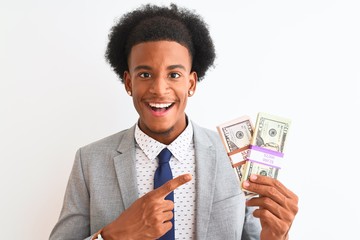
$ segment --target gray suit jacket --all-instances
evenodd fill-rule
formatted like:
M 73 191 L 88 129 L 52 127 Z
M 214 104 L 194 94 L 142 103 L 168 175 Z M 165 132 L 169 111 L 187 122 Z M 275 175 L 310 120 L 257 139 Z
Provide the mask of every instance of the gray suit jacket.
M 123 131 L 81 148 L 77 151 L 76 156 L 67 187 L 62 210 L 58 221 L 50 235 L 50 240 L 67 239 L 89 239 L 91 235 L 114 220 L 139 197 L 138 193 L 135 164 L 135 150 L 134 127 Z M 193 123 L 196 165 L 196 239 L 219 239 L 223 240 L 238 239 L 248 240 L 259 239 L 261 227 L 259 221 L 252 216 L 252 209 L 245 207 L 245 200 L 244 195 L 241 191 L 228 157 L 217 133 L 200 127 Z

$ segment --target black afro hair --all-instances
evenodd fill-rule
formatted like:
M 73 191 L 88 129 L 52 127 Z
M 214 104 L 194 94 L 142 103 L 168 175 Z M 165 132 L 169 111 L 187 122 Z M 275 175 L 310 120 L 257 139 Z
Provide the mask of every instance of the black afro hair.
M 109 36 L 109 40 L 106 51 L 104 56 L 123 83 L 123 75 L 124 71 L 128 70 L 128 56 L 133 46 L 141 42 L 165 40 L 175 41 L 187 48 L 192 58 L 192 71 L 196 72 L 198 76 L 198 81 L 202 80 L 206 72 L 213 64 L 216 56 L 213 42 L 211 38 L 206 24 L 200 16 L 184 8 L 179 8 L 176 4 L 171 4 L 170 7 L 164 7 L 148 4 L 124 15 L 111 29 Z

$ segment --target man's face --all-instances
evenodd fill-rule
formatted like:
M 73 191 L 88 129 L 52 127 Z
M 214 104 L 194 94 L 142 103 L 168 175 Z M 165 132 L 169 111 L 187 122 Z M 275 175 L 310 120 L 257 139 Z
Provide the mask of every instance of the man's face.
M 140 117 L 139 126 L 147 135 L 165 144 L 171 143 L 186 127 L 185 110 L 189 91 L 195 92 L 197 77 L 196 72 L 190 72 L 192 64 L 188 49 L 176 42 L 172 41 L 153 41 L 138 44 L 132 47 L 128 60 L 129 71 L 124 72 L 125 86 L 126 90 L 132 92 L 133 102 L 135 107 Z

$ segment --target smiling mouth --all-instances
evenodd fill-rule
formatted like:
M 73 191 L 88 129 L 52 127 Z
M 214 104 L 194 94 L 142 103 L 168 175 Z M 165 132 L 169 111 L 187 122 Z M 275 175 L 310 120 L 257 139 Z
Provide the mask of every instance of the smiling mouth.
M 149 103 L 150 108 L 154 111 L 161 112 L 161 111 L 165 111 L 171 108 L 174 104 L 175 103 Z

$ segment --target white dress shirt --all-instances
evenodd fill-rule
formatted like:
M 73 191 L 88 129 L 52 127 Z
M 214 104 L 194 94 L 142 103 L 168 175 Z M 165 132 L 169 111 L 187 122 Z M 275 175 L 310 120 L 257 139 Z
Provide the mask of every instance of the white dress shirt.
M 190 173 L 193 177 L 191 181 L 174 190 L 174 199 L 175 231 L 175 239 L 181 239 L 185 240 L 194 239 L 195 233 L 195 201 L 195 183 L 196 179 L 195 166 L 195 152 L 193 140 L 193 130 L 190 120 L 186 128 L 171 144 L 167 146 L 146 135 L 137 125 L 135 130 L 136 150 L 136 165 L 138 192 L 140 197 L 152 190 L 154 185 L 154 175 L 155 171 L 158 166 L 158 162 L 157 155 L 166 147 L 171 151 L 172 155 L 170 161 L 170 165 L 172 172 L 174 178 L 185 173 Z

